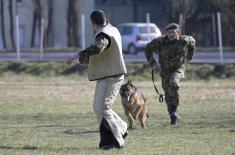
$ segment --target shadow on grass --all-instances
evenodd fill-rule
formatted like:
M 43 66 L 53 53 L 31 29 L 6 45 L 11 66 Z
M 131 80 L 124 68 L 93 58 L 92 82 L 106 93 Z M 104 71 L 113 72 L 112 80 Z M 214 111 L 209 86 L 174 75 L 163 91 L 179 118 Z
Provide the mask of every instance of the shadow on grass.
M 0 146 L 0 149 L 9 150 L 37 150 L 38 148 L 34 146 L 26 146 L 20 147 L 6 146 Z
M 229 116 L 227 117 L 216 118 L 218 117 L 208 119 L 204 118 L 200 120 L 201 119 L 197 120 L 189 120 L 191 121 L 187 123 L 189 123 L 193 126 L 198 126 L 198 128 L 209 128 L 213 127 L 220 128 L 228 128 L 226 129 L 234 128 L 234 126 L 235 122 L 234 117 Z M 231 132 L 233 132 L 234 129 L 232 129 Z
M 1 128 L 6 129 L 10 128 L 8 129 L 13 128 L 13 129 L 16 128 L 22 128 L 20 129 L 25 128 L 25 129 L 30 128 L 46 128 L 61 127 L 74 127 L 78 125 L 74 124 L 76 125 L 58 125 L 54 124 L 56 125 L 45 125 L 31 126 L 12 126 L 0 127 Z
M 76 132 L 72 130 L 67 130 L 63 132 L 66 134 L 75 134 L 73 135 L 87 134 L 97 133 L 100 131 L 96 130 L 92 130 L 82 131 Z
M 0 151 L 1 149 L 4 150 L 8 150 L 23 151 L 38 151 L 36 150 L 41 151 L 53 151 L 57 152 L 59 151 L 63 151 L 63 150 L 67 152 L 68 151 L 79 151 L 90 150 L 94 150 L 98 149 L 97 147 L 77 148 L 68 147 L 62 148 L 51 148 L 43 147 L 45 148 L 40 147 L 30 146 L 17 147 L 9 146 L 0 146 Z

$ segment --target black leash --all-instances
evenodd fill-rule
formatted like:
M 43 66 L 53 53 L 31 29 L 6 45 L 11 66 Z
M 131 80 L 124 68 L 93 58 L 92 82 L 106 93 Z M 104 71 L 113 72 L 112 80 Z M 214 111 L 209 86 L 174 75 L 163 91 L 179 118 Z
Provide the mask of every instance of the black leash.
M 152 81 L 156 92 L 159 96 L 159 102 L 163 102 L 164 98 L 165 95 L 164 95 L 160 93 L 159 92 L 155 84 L 154 79 L 154 71 L 152 68 Z

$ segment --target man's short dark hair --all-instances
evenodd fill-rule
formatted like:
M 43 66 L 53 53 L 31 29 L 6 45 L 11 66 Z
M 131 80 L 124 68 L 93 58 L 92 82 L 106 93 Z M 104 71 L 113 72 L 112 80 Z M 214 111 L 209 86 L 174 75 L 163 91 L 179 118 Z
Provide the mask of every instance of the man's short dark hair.
M 93 23 L 99 25 L 104 25 L 106 22 L 106 18 L 105 13 L 101 10 L 96 10 L 92 12 L 90 16 L 90 18 L 92 22 Z

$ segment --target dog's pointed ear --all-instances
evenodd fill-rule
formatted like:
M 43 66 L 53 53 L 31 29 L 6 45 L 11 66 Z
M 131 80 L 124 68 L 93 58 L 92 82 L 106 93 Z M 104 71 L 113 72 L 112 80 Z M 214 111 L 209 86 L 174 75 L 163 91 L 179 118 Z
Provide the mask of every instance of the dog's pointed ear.
M 128 79 L 128 83 L 131 83 L 131 78 L 129 74 Z
M 132 83 L 131 79 L 131 75 L 129 74 L 127 75 L 128 81 L 127 79 L 127 84 L 131 84 Z
M 132 82 L 130 78 L 128 78 L 128 82 L 127 83 L 131 84 Z

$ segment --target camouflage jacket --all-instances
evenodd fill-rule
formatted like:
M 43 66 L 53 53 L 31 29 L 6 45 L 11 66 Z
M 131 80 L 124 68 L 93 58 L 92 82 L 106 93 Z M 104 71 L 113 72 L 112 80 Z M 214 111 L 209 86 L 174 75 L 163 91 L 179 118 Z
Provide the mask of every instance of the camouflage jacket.
M 183 35 L 179 37 L 179 39 L 172 41 L 169 40 L 167 36 L 160 37 L 151 41 L 151 42 L 146 45 L 145 54 L 147 60 L 151 67 L 152 67 L 157 63 L 155 59 L 154 60 L 153 52 L 158 52 L 159 56 L 159 63 L 161 67 L 161 70 L 174 70 L 180 68 L 182 65 L 191 60 L 194 52 L 195 46 L 195 40 L 194 38 L 190 36 Z
M 89 62 L 89 57 L 92 55 L 96 55 L 100 53 L 104 50 L 109 47 L 111 42 L 110 41 L 110 37 L 103 33 L 101 33 L 95 38 L 95 42 L 89 47 L 79 52 L 79 62 L 82 64 L 88 64 Z

